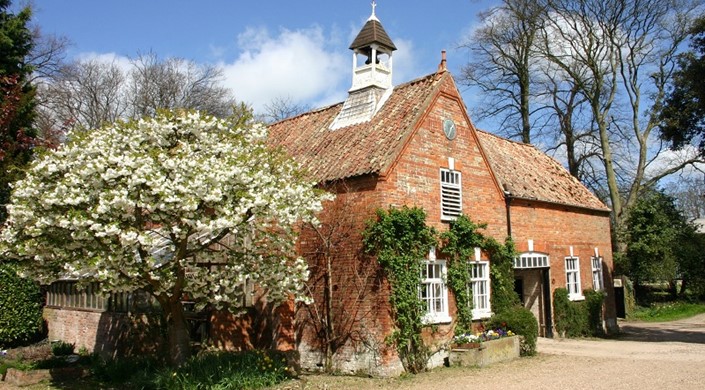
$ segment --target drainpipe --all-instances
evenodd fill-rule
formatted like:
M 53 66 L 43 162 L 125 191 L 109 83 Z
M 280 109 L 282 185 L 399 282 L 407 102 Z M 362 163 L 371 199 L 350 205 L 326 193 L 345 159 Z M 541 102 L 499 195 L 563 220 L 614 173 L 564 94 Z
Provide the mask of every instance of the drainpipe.
M 507 229 L 507 236 L 511 238 L 512 237 L 511 214 L 511 204 L 512 196 L 511 191 L 507 189 L 505 184 L 504 194 L 505 198 L 506 217 Z

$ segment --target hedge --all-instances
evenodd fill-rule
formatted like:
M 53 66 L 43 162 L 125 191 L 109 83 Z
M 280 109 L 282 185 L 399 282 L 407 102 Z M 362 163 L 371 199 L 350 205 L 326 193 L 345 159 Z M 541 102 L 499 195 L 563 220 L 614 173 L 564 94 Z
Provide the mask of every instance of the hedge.
M 19 277 L 12 264 L 0 264 L 0 347 L 12 347 L 34 341 L 41 333 L 43 328 L 42 309 L 42 295 L 38 284 L 33 281 Z
M 495 314 L 489 319 L 486 325 L 493 329 L 499 327 L 504 327 L 519 335 L 523 336 L 521 344 L 521 356 L 530 356 L 536 354 L 536 346 L 538 334 L 538 323 L 536 318 L 530 310 L 519 306 L 515 306 Z

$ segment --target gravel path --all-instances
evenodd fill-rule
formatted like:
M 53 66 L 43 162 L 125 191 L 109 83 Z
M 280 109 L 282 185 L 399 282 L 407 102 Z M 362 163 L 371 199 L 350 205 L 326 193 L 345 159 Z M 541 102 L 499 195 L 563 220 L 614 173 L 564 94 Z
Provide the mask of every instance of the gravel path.
M 454 390 L 467 389 L 668 389 L 705 389 L 705 314 L 685 320 L 665 323 L 642 323 L 620 322 L 622 334 L 618 340 L 590 339 L 565 339 L 561 340 L 540 338 L 538 344 L 538 356 L 516 360 L 508 363 L 479 369 L 457 368 L 443 368 L 407 378 L 388 380 L 357 378 L 334 378 L 322 376 L 310 376 L 289 389 L 450 389 Z
M 622 333 L 618 340 L 592 339 L 539 339 L 537 356 L 483 368 L 441 368 L 422 374 L 392 379 L 379 379 L 310 375 L 285 385 L 280 389 L 357 389 L 410 389 L 414 390 L 437 389 L 451 390 L 474 389 L 633 389 L 641 390 L 658 389 L 705 389 L 705 314 L 685 320 L 665 323 L 650 323 L 620 322 Z M 11 389 L 0 381 L 0 390 Z

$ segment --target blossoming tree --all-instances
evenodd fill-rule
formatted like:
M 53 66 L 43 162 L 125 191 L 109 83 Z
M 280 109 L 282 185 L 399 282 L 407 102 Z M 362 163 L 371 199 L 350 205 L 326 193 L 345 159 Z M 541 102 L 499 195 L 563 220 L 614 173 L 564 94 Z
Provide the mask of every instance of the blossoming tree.
M 184 295 L 202 304 L 209 303 L 218 308 L 234 307 L 233 303 L 242 301 L 244 290 L 241 285 L 249 280 L 266 293 L 269 302 L 283 301 L 289 297 L 303 298 L 302 288 L 308 273 L 305 261 L 294 256 L 294 244 L 298 221 L 312 222 L 326 195 L 314 190 L 314 183 L 305 180 L 294 163 L 278 151 L 267 148 L 265 127 L 258 125 L 241 128 L 231 121 L 205 116 L 197 112 L 162 112 L 154 118 L 125 123 L 121 122 L 95 130 L 70 133 L 68 144 L 39 156 L 29 169 L 25 179 L 15 183 L 7 222 L 0 243 L 5 254 L 20 259 L 27 273 L 40 281 L 49 282 L 60 277 L 73 277 L 85 282 L 98 281 L 104 291 L 127 291 L 142 289 L 152 295 L 160 305 L 167 321 L 169 350 L 173 364 L 181 364 L 189 355 L 189 338 L 181 300 Z

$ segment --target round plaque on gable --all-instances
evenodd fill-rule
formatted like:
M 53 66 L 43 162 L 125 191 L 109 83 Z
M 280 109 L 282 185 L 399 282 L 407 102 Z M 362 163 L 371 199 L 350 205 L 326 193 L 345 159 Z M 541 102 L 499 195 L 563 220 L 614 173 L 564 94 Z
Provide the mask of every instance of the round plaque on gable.
M 447 139 L 452 140 L 455 138 L 457 133 L 456 126 L 452 119 L 445 119 L 443 123 L 443 130 Z

